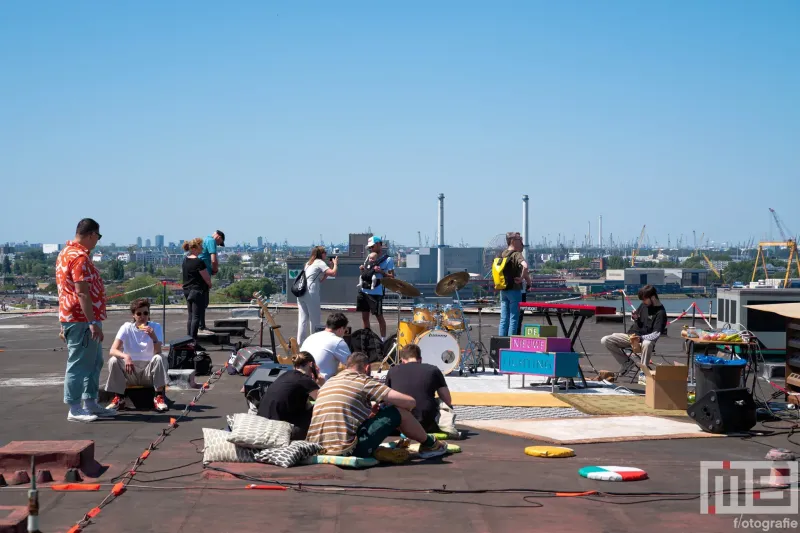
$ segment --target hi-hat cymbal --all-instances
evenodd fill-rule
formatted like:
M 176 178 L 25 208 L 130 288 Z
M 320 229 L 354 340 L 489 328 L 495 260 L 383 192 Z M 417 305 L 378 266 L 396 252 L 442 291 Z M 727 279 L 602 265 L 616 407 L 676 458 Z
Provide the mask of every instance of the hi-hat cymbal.
M 436 287 L 435 293 L 440 296 L 447 296 L 465 287 L 470 278 L 469 273 L 465 272 L 459 272 L 448 275 L 439 281 Z
M 417 297 L 421 295 L 420 291 L 412 285 L 406 282 L 396 278 L 382 278 L 381 282 L 387 289 L 391 291 L 407 297 Z

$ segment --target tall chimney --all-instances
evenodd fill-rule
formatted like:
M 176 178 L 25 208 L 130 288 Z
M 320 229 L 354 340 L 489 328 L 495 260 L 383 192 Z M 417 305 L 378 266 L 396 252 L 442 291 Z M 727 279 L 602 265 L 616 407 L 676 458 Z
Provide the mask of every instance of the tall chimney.
M 591 221 L 587 221 L 587 234 L 586 243 L 587 247 L 591 247 L 592 243 L 591 238 Z
M 523 195 L 522 199 L 523 203 L 523 211 L 522 215 L 523 229 L 523 255 L 527 261 L 529 249 L 529 199 L 528 195 Z
M 437 262 L 437 282 L 444 277 L 444 239 L 443 235 L 444 229 L 444 194 L 440 193 L 438 196 L 438 223 Z
M 603 218 L 601 214 L 599 217 L 598 228 L 598 247 L 602 248 L 603 244 L 602 239 L 602 222 Z

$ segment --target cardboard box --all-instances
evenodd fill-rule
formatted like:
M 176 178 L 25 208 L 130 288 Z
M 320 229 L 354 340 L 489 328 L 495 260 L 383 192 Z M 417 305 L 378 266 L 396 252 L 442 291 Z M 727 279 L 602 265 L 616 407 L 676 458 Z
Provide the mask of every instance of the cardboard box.
M 558 326 L 552 325 L 528 324 L 523 325 L 523 336 L 536 338 L 559 337 Z
M 645 403 L 647 407 L 654 409 L 687 410 L 687 389 L 688 365 L 675 363 L 674 365 L 657 365 L 653 371 L 641 364 L 639 366 L 646 376 L 646 382 Z

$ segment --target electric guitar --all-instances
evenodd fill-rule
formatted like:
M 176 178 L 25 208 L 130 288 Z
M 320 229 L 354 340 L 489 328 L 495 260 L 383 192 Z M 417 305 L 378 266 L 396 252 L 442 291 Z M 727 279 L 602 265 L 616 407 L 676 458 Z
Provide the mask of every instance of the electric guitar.
M 288 343 L 283 336 L 281 332 L 280 327 L 276 322 L 273 316 L 270 312 L 265 297 L 259 292 L 255 292 L 253 295 L 261 308 L 265 318 L 274 331 L 279 343 L 287 355 L 285 357 L 275 354 L 278 360 L 282 364 L 291 364 L 291 356 L 299 352 L 296 339 L 293 336 Z

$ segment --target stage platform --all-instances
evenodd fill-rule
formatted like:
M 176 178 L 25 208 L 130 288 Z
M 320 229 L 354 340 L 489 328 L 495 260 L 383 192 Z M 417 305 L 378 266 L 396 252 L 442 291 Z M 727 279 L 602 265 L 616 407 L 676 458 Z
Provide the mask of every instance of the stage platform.
M 615 532 L 637 531 L 645 523 L 649 532 L 700 531 L 711 533 L 733 531 L 733 516 L 700 515 L 699 489 L 700 461 L 762 460 L 771 447 L 800 448 L 783 434 L 753 438 L 699 438 L 570 444 L 577 456 L 566 459 L 540 459 L 523 454 L 524 447 L 544 442 L 461 425 L 468 433 L 460 454 L 399 466 L 381 466 L 366 470 L 346 470 L 327 464 L 284 469 L 249 465 L 267 479 L 303 484 L 303 492 L 245 490 L 248 481 L 206 474 L 201 463 L 202 427 L 225 428 L 227 415 L 245 411 L 241 376 L 223 375 L 157 449 L 152 450 L 128 490 L 100 511 L 83 531 L 124 533 L 220 531 L 244 533 L 265 531 L 372 533 L 376 527 L 388 533 L 423 530 L 507 533 L 538 530 L 556 533 L 564 531 Z M 168 413 L 137 412 L 119 415 L 118 419 L 87 424 L 68 423 L 59 376 L 63 376 L 66 354 L 53 317 L 4 319 L 3 326 L 27 326 L 0 329 L 0 359 L 4 373 L 0 381 L 0 403 L 4 410 L 0 447 L 12 441 L 95 441 L 94 458 L 107 468 L 97 479 L 84 478 L 102 485 L 100 492 L 54 492 L 46 486 L 40 487 L 40 530 L 64 533 L 105 498 L 118 476 L 126 471 L 197 391 L 169 391 L 173 409 Z M 545 392 L 504 390 L 506 376 L 447 377 L 455 392 L 540 397 L 550 396 Z M 617 465 L 646 469 L 649 480 L 629 483 L 604 483 L 579 477 L 578 470 L 587 465 Z M 587 322 L 582 333 L 582 342 L 596 369 L 614 370 L 614 359 L 601 352 L 600 336 L 620 330 L 619 324 Z M 541 497 L 536 494 L 457 492 L 520 488 L 563 492 L 612 491 L 640 496 Z M 27 505 L 27 486 L 0 488 L 0 509 Z M 319 491 L 330 485 L 418 490 L 446 488 L 451 493 Z M 658 342 L 658 353 L 668 360 L 683 361 L 677 329 L 673 335 Z M 185 334 L 186 314 L 167 313 L 166 341 Z M 295 329 L 296 312 L 282 309 L 275 317 L 287 332 Z M 106 323 L 106 352 L 113 334 L 127 317 L 119 313 Z M 575 418 L 560 421 L 578 428 L 587 418 L 570 407 L 557 407 Z M 210 345 L 213 361 L 220 366 L 229 358 L 229 349 Z M 496 326 L 496 318 L 484 321 L 484 342 Z M 489 408 L 523 417 L 520 408 L 499 406 Z M 589 381 L 597 376 L 584 358 L 580 362 Z M 227 318 L 230 313 L 211 311 L 207 320 Z M 354 329 L 360 328 L 360 316 L 348 314 Z M 522 418 L 521 428 L 540 435 Z M 776 519 L 775 515 L 747 515 L 755 519 Z M 395 330 L 392 315 L 388 315 L 390 334 Z M 624 385 L 635 392 L 642 389 L 637 384 Z M 771 423 L 772 431 L 787 424 Z M 552 431 L 548 425 L 547 436 L 557 441 Z M 258 320 L 251 320 L 250 329 L 257 328 Z M 518 428 L 504 421 L 503 428 Z

